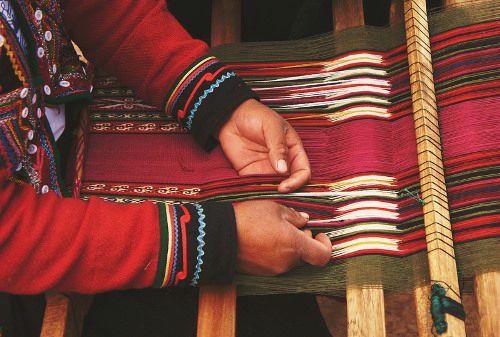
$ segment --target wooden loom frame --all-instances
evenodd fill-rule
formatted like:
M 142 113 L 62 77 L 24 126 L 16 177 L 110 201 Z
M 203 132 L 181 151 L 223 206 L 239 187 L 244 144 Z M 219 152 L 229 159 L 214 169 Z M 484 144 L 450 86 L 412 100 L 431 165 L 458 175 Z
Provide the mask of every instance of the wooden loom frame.
M 424 220 L 427 244 L 430 279 L 449 287 L 448 295 L 460 303 L 457 269 L 455 261 L 451 227 L 443 164 L 438 115 L 434 86 L 426 5 L 425 0 L 391 0 L 390 23 L 403 19 L 404 14 L 411 88 L 422 198 L 424 202 Z M 200 289 L 197 337 L 234 337 L 236 333 L 236 285 L 223 286 L 205 286 Z M 348 285 L 346 292 L 347 303 L 348 337 L 385 337 L 384 291 L 381 285 L 358 287 Z M 48 296 L 41 337 L 76 337 L 80 335 L 85 311 L 89 304 L 88 298 L 84 299 L 83 309 L 76 311 L 73 302 L 82 303 L 82 299 L 72 300 L 66 295 L 54 294 Z M 480 337 L 495 337 L 500 330 L 500 272 L 490 272 L 474 276 L 474 287 L 480 320 Z M 241 41 L 241 0 L 212 0 L 212 27 L 211 46 Z M 337 31 L 364 24 L 363 0 L 333 0 L 334 29 Z M 414 294 L 419 337 L 432 337 L 430 312 L 430 284 L 415 288 Z M 448 331 L 440 336 L 449 337 L 465 337 L 465 323 L 447 314 Z M 471 1 L 463 0 L 445 0 L 445 5 L 453 5 Z

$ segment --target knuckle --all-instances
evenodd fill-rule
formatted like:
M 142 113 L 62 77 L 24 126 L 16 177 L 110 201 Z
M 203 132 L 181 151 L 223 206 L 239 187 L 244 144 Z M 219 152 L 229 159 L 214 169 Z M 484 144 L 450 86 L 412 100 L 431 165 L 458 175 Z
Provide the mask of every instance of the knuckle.
M 286 155 L 288 150 L 288 148 L 283 144 L 278 144 L 275 149 L 275 153 L 279 155 Z

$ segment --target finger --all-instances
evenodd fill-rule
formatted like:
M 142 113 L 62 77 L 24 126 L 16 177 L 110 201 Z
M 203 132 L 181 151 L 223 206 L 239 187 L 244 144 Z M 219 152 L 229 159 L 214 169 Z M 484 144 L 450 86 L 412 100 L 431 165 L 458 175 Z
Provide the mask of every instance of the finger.
M 309 219 L 309 215 L 308 214 L 303 212 L 299 212 L 291 208 L 290 208 L 283 206 L 284 208 L 284 219 L 294 226 L 298 228 L 300 228 L 304 227 L 307 223 Z
M 302 260 L 305 262 L 315 266 L 324 266 L 329 262 L 331 258 L 332 246 L 330 241 L 325 234 L 318 234 L 315 239 L 308 237 L 306 233 L 300 232 L 301 238 L 301 243 L 300 252 Z
M 290 149 L 289 154 L 290 160 L 290 176 L 279 184 L 278 191 L 283 192 L 290 192 L 295 190 L 306 184 L 311 179 L 311 170 L 308 158 L 298 134 L 293 128 L 290 128 L 287 133 L 287 144 Z
M 315 236 L 315 240 L 319 241 L 320 242 L 325 245 L 325 246 L 329 248 L 331 254 L 332 250 L 332 244 L 330 239 L 327 235 L 323 233 L 320 233 Z
M 309 229 L 305 229 L 304 231 L 303 229 L 303 233 L 310 238 L 314 237 L 312 235 L 312 231 Z
M 286 127 L 285 123 L 281 120 L 276 118 L 271 118 L 269 122 L 265 124 L 264 131 L 264 136 L 269 152 L 269 158 L 271 165 L 277 173 L 282 174 L 286 174 L 288 171 L 288 148 L 286 144 Z

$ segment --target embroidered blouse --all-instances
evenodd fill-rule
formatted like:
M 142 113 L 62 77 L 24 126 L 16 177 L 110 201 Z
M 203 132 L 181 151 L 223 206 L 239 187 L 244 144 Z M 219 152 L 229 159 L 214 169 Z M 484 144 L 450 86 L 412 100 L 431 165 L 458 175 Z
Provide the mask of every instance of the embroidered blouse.
M 60 197 L 66 195 L 53 134 L 47 122 L 47 104 L 56 105 L 89 98 L 92 88 L 85 70 L 75 55 L 70 37 L 81 47 L 87 58 L 98 66 L 115 75 L 147 102 L 164 107 L 166 112 L 175 115 L 181 124 L 192 131 L 194 138 L 206 149 L 216 146 L 216 133 L 238 105 L 255 95 L 233 72 L 208 54 L 208 47 L 202 42 L 191 38 L 168 11 L 163 1 L 149 0 L 64 0 L 44 0 L 36 1 L 10 0 L 21 34 L 12 27 L 4 16 L 0 16 L 0 47 L 8 62 L 2 66 L 1 76 L 5 83 L 0 94 L 0 261 L 0 291 L 16 293 L 37 293 L 49 290 L 73 291 L 91 293 L 115 289 L 192 285 L 230 281 L 236 265 L 236 229 L 232 205 L 207 203 L 178 205 L 145 203 L 138 205 L 120 205 L 93 198 L 88 201 Z M 24 36 L 26 46 L 19 40 L 17 36 Z

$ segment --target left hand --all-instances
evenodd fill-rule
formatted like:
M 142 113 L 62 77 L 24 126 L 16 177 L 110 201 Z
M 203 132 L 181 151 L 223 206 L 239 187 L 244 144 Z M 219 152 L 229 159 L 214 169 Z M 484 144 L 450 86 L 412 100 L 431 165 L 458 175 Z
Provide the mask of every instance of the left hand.
M 274 111 L 254 99 L 250 99 L 241 104 L 234 112 L 229 120 L 221 129 L 219 133 L 219 141 L 226 156 L 240 175 L 267 174 L 279 174 L 288 177 L 279 184 L 278 191 L 283 192 L 290 192 L 302 186 L 308 182 L 311 176 L 311 170 L 307 156 L 297 132 L 280 116 Z

